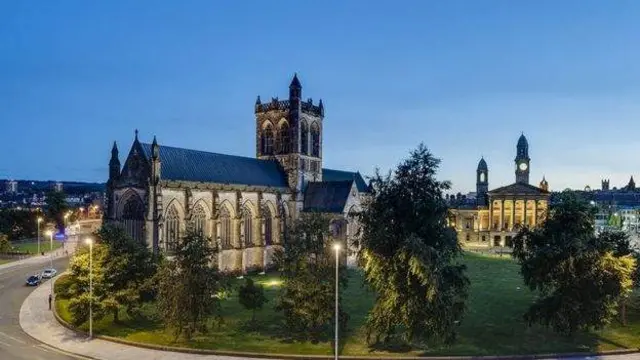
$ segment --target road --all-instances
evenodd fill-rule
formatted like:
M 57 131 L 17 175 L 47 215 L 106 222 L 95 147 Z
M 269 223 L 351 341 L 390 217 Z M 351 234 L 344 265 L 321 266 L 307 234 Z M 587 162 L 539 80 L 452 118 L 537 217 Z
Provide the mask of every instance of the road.
M 42 271 L 44 267 L 49 267 L 49 262 L 39 264 L 20 265 L 6 269 L 0 271 L 0 352 L 2 360 L 76 360 L 80 358 L 64 354 L 33 339 L 24 332 L 19 324 L 19 318 L 20 308 L 24 300 L 34 288 L 25 286 L 26 279 L 30 275 Z M 68 258 L 53 260 L 54 267 L 59 273 L 65 270 L 68 263 Z M 50 286 L 49 279 L 38 286 Z M 42 304 L 44 308 L 49 304 Z

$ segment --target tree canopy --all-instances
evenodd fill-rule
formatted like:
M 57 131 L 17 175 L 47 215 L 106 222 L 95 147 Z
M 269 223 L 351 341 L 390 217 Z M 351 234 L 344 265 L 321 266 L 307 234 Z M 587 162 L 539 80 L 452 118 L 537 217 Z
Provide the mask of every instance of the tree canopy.
M 377 171 L 372 180 L 372 196 L 359 217 L 363 230 L 359 243 L 359 261 L 364 270 L 366 283 L 377 292 L 376 300 L 367 320 L 368 337 L 370 342 L 388 342 L 398 335 L 405 341 L 425 339 L 452 341 L 455 337 L 455 326 L 463 318 L 469 283 L 465 273 L 465 266 L 458 262 L 461 250 L 454 230 L 447 225 L 448 209 L 442 193 L 451 187 L 447 181 L 437 181 L 436 175 L 440 160 L 435 158 L 422 143 L 406 160 L 399 164 L 393 173 L 383 177 Z
M 308 339 L 312 341 L 318 341 L 331 337 L 335 316 L 334 306 L 335 296 L 335 253 L 332 249 L 333 243 L 330 231 L 330 217 L 319 213 L 303 213 L 299 218 L 284 230 L 288 233 L 283 238 L 283 249 L 276 256 L 278 266 L 282 271 L 283 285 L 276 304 L 276 310 L 284 313 L 286 328 L 299 339 Z M 347 286 L 347 273 L 343 269 L 339 274 L 340 292 Z M 348 316 L 340 305 L 339 321 L 342 328 L 346 327 Z
M 68 208 L 65 193 L 60 191 L 50 191 L 46 193 L 46 214 L 48 218 L 56 224 L 56 228 L 60 231 L 64 231 L 65 226 L 64 215 Z
M 633 283 L 632 278 L 636 265 L 627 235 L 621 232 L 604 232 L 596 235 L 594 225 L 595 208 L 578 195 L 570 191 L 565 191 L 551 208 L 547 219 L 540 227 L 533 229 L 523 228 L 514 239 L 514 248 L 513 255 L 520 263 L 525 284 L 539 295 L 523 317 L 530 323 L 539 323 L 551 327 L 556 331 L 570 335 L 579 330 L 602 327 L 610 322 L 617 313 L 619 305 L 630 294 Z
M 188 231 L 176 248 L 175 255 L 171 260 L 164 261 L 158 272 L 158 306 L 159 312 L 167 327 L 172 329 L 176 338 L 183 334 L 189 340 L 195 332 L 205 333 L 208 329 L 207 327 L 209 316 L 213 315 L 216 319 L 221 320 L 219 294 L 228 288 L 228 284 L 216 268 L 212 266 L 217 249 L 211 246 L 211 240 L 199 232 Z

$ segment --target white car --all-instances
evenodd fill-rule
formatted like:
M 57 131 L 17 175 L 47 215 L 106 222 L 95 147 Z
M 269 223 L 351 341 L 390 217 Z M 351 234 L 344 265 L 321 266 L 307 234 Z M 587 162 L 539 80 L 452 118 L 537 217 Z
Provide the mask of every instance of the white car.
M 42 278 L 48 278 L 46 279 L 53 278 L 57 273 L 57 271 L 55 269 L 51 268 L 49 269 L 45 269 L 42 273 Z

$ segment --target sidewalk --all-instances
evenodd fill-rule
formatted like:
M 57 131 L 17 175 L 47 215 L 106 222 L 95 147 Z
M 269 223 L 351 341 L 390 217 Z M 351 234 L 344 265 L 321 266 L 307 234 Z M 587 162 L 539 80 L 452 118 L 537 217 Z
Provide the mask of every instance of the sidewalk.
M 13 261 L 0 265 L 0 271 L 11 268 L 25 265 L 42 264 L 49 262 L 51 258 L 50 256 L 51 252 L 45 252 L 45 255 L 38 255 L 38 254 L 25 258 Z M 65 249 L 60 248 L 53 251 L 53 258 L 54 260 L 65 256 Z M 71 255 L 71 251 L 69 249 L 69 255 Z
M 43 286 L 35 289 L 25 300 L 20 310 L 19 321 L 22 328 L 26 333 L 37 340 L 50 346 L 68 353 L 99 360 L 129 360 L 133 359 L 158 360 L 244 360 L 245 358 L 227 356 L 190 354 L 155 350 L 120 344 L 99 339 L 90 340 L 60 325 L 54 317 L 53 312 L 48 310 L 48 303 L 49 287 Z

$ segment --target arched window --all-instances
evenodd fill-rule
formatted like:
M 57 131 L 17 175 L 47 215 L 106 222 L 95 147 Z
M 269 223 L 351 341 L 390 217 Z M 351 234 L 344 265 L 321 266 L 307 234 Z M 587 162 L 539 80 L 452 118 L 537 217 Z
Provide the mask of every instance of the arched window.
M 165 234 L 166 250 L 170 253 L 175 251 L 177 247 L 180 235 L 180 221 L 178 212 L 175 207 L 176 206 L 171 206 L 167 211 L 165 219 Z
M 232 230 L 231 217 L 229 212 L 226 207 L 222 207 L 219 214 L 220 230 L 220 237 L 221 245 L 223 249 L 230 249 L 232 246 Z
M 264 206 L 266 207 L 263 207 L 261 212 L 262 212 L 264 228 L 264 239 L 265 245 L 272 245 L 273 241 L 272 242 L 273 232 L 273 222 L 272 215 L 268 207 Z
M 315 122 L 311 127 L 311 136 L 312 148 L 311 155 L 315 157 L 319 157 L 320 155 L 320 133 L 318 125 Z
M 278 131 L 278 152 L 281 153 L 288 153 L 290 150 L 290 143 L 289 128 L 288 123 L 284 122 L 280 124 Z
M 194 232 L 202 234 L 202 235 L 206 235 L 206 212 L 201 204 L 198 204 L 194 207 L 191 219 L 191 224 Z
M 304 120 L 301 124 L 301 153 L 305 155 L 309 155 L 309 133 L 308 135 L 309 130 L 308 126 Z
M 144 227 L 144 205 L 138 196 L 134 195 L 127 199 L 123 209 L 122 218 L 124 228 L 131 238 L 137 241 L 144 242 L 144 235 L 143 231 Z
M 274 137 L 273 128 L 270 123 L 263 129 L 262 134 L 262 145 L 261 150 L 263 155 L 272 155 L 274 151 Z
M 252 238 L 253 232 L 252 213 L 248 208 L 244 207 L 242 210 L 243 231 L 244 239 L 244 243 L 246 247 L 253 245 L 253 236 Z

